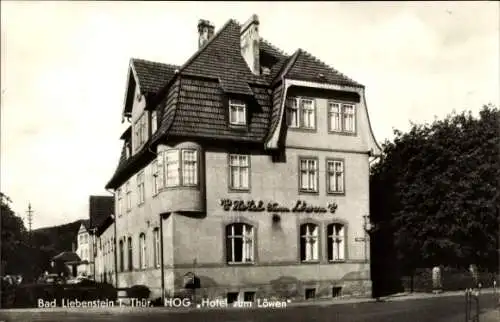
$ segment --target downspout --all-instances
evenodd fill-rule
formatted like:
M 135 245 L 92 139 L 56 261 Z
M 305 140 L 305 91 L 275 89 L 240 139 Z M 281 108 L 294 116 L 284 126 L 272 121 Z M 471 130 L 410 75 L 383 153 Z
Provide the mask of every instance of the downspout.
M 114 248 L 113 246 L 114 254 L 114 263 L 115 281 L 115 288 L 118 288 L 118 284 L 117 255 L 117 219 L 115 214 L 112 214 L 113 219 L 114 231 Z M 115 199 L 115 193 L 110 191 L 112 189 L 106 189 L 107 191 L 113 195 L 114 201 Z
M 160 266 L 161 274 L 161 298 L 162 302 L 161 305 L 164 305 L 165 301 L 165 292 L 164 271 L 164 259 L 163 238 L 163 217 L 161 213 L 160 215 L 160 262 L 161 268 Z

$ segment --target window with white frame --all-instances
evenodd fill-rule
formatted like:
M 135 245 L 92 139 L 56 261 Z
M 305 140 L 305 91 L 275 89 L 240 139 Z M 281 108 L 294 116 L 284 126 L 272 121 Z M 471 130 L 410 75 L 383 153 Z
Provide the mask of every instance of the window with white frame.
M 123 203 L 122 189 L 120 188 L 118 189 L 117 190 L 117 212 L 118 216 L 121 216 L 123 212 L 123 208 L 122 201 Z
M 144 233 L 141 233 L 139 237 L 139 267 L 143 269 L 146 268 L 147 264 L 146 259 L 146 237 Z
M 153 192 L 152 190 L 153 196 L 156 196 L 158 193 L 160 188 L 159 185 L 160 178 L 159 177 L 159 173 L 158 162 L 157 160 L 153 160 L 151 164 L 152 180 L 152 186 Z
M 252 263 L 254 260 L 254 228 L 250 225 L 242 223 L 229 224 L 231 225 L 226 226 L 226 255 L 228 264 L 248 263 Z
M 155 267 L 160 267 L 160 232 L 159 228 L 155 228 L 153 231 L 154 257 L 154 263 Z
M 300 100 L 301 106 L 300 104 L 301 113 L 302 127 L 308 129 L 315 129 L 315 111 L 314 100 L 310 99 L 302 99 Z
M 170 187 L 179 185 L 179 150 L 169 150 L 165 152 L 165 186 Z
M 344 161 L 340 160 L 327 160 L 327 193 L 344 193 Z
M 193 186 L 198 184 L 197 150 L 192 150 L 182 149 L 182 184 L 185 186 Z
M 305 262 L 310 261 L 315 261 L 319 260 L 319 230 L 318 225 L 310 223 L 300 225 L 300 257 L 301 261 Z
M 288 126 L 292 128 L 297 128 L 300 126 L 299 117 L 299 99 L 294 97 L 289 97 L 287 100 L 287 104 L 288 122 Z
M 299 128 L 313 130 L 316 128 L 316 108 L 314 99 L 298 97 L 288 97 L 287 102 L 288 126 L 291 128 Z
M 143 115 L 135 122 L 134 127 L 135 149 L 136 150 L 138 150 L 146 141 L 148 137 L 148 132 L 147 134 L 148 129 L 147 124 L 148 118 L 148 114 L 146 110 Z
M 158 124 L 157 115 L 157 111 L 155 110 L 154 109 L 151 113 L 151 133 L 154 134 L 156 132 Z
M 165 185 L 165 177 L 164 172 L 165 174 L 164 163 L 164 157 L 165 159 L 164 153 L 159 153 L 156 160 L 157 164 L 157 181 L 158 191 L 164 187 Z
M 231 154 L 229 157 L 229 161 L 230 189 L 243 190 L 249 189 L 250 173 L 250 159 L 249 155 L 242 155 Z
M 339 223 L 335 223 L 327 226 L 327 231 L 328 245 L 327 249 L 328 253 L 328 261 L 338 261 L 345 260 L 345 226 Z
M 181 185 L 186 186 L 196 186 L 199 184 L 198 171 L 198 151 L 194 149 L 181 149 L 179 152 L 178 148 L 164 152 L 165 157 L 164 161 L 165 167 L 164 171 L 165 175 L 165 187 L 172 187 Z
M 300 190 L 306 192 L 318 192 L 318 160 L 313 158 L 300 158 L 300 173 L 299 177 L 300 185 Z
M 230 100 L 229 103 L 229 114 L 230 124 L 237 125 L 245 125 L 246 123 L 246 104 L 243 102 L 236 100 Z
M 138 203 L 139 205 L 144 203 L 145 199 L 145 188 L 144 175 L 144 171 L 143 171 L 137 174 L 137 180 L 138 198 Z
M 328 108 L 329 130 L 334 132 L 338 132 L 353 133 L 356 131 L 356 122 L 355 105 L 351 104 L 335 102 L 328 102 Z
M 130 186 L 130 182 L 128 182 L 125 184 L 126 202 L 126 209 L 128 213 L 132 208 L 132 196 Z

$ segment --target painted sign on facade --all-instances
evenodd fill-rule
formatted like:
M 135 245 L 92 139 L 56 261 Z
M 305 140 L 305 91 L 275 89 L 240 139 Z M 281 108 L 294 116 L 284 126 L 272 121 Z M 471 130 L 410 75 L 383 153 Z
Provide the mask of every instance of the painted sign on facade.
M 334 201 L 325 206 L 317 206 L 311 205 L 304 201 L 298 200 L 293 207 L 283 206 L 276 202 L 272 202 L 265 203 L 261 200 L 251 200 L 247 201 L 241 200 L 221 199 L 220 204 L 225 211 L 237 211 L 260 212 L 283 213 L 335 213 L 338 206 Z

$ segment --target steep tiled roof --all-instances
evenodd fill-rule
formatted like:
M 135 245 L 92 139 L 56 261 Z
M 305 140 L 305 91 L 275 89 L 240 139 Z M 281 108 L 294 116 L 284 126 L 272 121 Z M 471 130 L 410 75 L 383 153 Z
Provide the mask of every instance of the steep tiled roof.
M 204 139 L 234 140 L 242 142 L 264 143 L 278 126 L 283 100 L 283 86 L 280 82 L 282 78 L 328 83 L 341 85 L 362 86 L 299 48 L 291 57 L 262 38 L 260 42 L 261 65 L 270 69 L 268 73 L 261 75 L 253 75 L 241 54 L 240 34 L 241 24 L 230 19 L 214 36 L 181 66 L 168 65 L 132 58 L 132 63 L 139 79 L 139 84 L 142 91 L 156 95 L 154 99 L 146 104 L 159 104 L 148 108 L 156 108 L 159 120 L 158 129 L 142 149 L 126 160 L 124 149 L 114 176 L 108 184 L 107 188 L 119 185 L 128 178 L 126 173 L 131 173 L 154 157 L 149 148 L 165 137 L 188 137 Z M 232 128 L 228 123 L 227 98 L 234 94 L 243 95 L 249 99 L 249 124 L 244 128 Z
M 333 84 L 354 86 L 361 87 L 363 86 L 337 71 L 333 68 L 322 62 L 315 57 L 305 51 L 299 49 L 297 58 L 284 77 L 291 79 Z
M 89 201 L 89 209 L 90 225 L 90 229 L 97 228 L 107 217 L 115 213 L 114 206 L 114 197 L 110 196 L 90 196 Z
M 154 94 L 159 91 L 161 87 L 165 85 L 174 75 L 176 69 L 179 69 L 179 66 L 150 61 L 136 58 L 132 58 L 131 62 L 136 72 L 138 79 L 139 85 L 141 89 L 142 94 Z

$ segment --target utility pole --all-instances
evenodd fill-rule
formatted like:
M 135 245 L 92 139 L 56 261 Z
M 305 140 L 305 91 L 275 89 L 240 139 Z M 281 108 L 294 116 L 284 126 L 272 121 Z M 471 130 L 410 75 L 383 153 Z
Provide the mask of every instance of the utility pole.
M 30 246 L 31 244 L 32 229 L 33 215 L 34 211 L 32 210 L 31 203 L 29 203 L 27 213 L 28 228 L 29 238 Z

